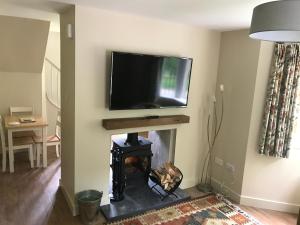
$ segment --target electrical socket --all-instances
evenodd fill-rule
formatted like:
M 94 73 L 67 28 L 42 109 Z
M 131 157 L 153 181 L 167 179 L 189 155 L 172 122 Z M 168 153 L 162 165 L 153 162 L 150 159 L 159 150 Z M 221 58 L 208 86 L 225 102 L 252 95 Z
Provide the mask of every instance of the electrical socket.
M 224 166 L 222 165 L 224 164 L 222 159 L 217 157 L 215 157 L 215 163 L 220 166 Z
M 225 166 L 228 172 L 233 173 L 235 172 L 235 166 L 232 164 L 228 162 L 225 164 Z

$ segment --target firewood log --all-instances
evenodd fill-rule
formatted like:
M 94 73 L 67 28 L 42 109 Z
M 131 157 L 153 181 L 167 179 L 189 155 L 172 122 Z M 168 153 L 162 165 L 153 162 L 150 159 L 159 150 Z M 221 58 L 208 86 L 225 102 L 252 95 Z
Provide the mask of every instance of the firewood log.
M 172 163 L 168 162 L 161 167 L 161 168 L 153 170 L 153 174 L 160 182 L 160 183 L 164 189 L 169 191 L 170 190 L 175 187 L 176 183 L 177 183 L 182 179 L 182 175 L 177 167 L 175 167 Z

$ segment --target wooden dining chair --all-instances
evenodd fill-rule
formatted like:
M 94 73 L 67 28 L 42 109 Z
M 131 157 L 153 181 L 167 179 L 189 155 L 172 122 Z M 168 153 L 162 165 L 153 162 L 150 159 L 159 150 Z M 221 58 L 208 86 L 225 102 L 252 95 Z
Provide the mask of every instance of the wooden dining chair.
M 57 158 L 59 158 L 61 154 L 61 114 L 59 110 L 57 113 L 56 126 L 55 131 L 55 135 L 51 135 L 47 137 L 47 146 L 55 146 L 56 150 L 56 154 Z M 35 137 L 33 139 L 36 147 L 36 151 L 37 165 L 39 168 L 40 164 L 40 159 L 42 143 L 42 137 L 33 136 Z
M 9 110 L 10 112 L 10 114 L 11 116 L 19 114 L 24 115 L 33 115 L 33 107 L 29 106 L 31 107 L 25 106 L 27 107 L 20 107 L 10 106 Z
M 27 116 L 25 115 L 32 116 L 33 114 L 33 107 L 29 106 L 23 107 L 10 106 L 9 110 L 10 116 L 19 115 L 20 115 Z M 36 134 L 32 131 L 18 131 L 20 132 L 15 132 L 13 133 L 13 137 L 34 137 L 35 135 Z
M 13 138 L 13 151 L 21 149 L 28 149 L 29 159 L 30 163 L 30 167 L 33 168 L 34 167 L 33 158 L 33 146 L 34 142 L 32 138 L 33 137 L 19 137 L 17 138 Z M 6 143 L 5 133 L 3 127 L 3 122 L 1 114 L 0 117 L 0 134 L 2 153 L 2 171 L 5 172 L 6 170 L 7 155 L 8 147 Z

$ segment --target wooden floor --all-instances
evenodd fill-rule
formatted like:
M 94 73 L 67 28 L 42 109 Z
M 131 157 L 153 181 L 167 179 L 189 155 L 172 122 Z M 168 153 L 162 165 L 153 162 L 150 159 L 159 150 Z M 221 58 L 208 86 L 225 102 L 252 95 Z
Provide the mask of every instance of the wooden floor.
M 30 169 L 27 154 L 23 153 L 17 153 L 15 159 L 15 174 L 5 173 L 0 173 L 0 225 L 81 225 L 79 218 L 72 216 L 61 191 L 59 188 L 60 168 L 60 160 L 56 158 L 54 149 L 49 149 L 48 154 L 49 166 L 45 169 Z M 296 225 L 297 215 L 268 210 L 264 210 L 250 207 L 240 206 L 240 207 L 266 225 Z M 192 197 L 198 197 L 202 195 L 196 188 L 186 189 Z M 101 214 L 99 216 L 97 224 L 103 224 L 105 221 Z
M 258 209 L 253 207 L 243 206 L 239 206 L 240 208 L 256 218 L 257 219 L 262 223 L 264 224 L 268 224 L 273 225 L 271 224 L 282 225 L 296 225 L 297 223 L 297 215 L 288 213 L 284 213 L 271 210 L 266 210 Z

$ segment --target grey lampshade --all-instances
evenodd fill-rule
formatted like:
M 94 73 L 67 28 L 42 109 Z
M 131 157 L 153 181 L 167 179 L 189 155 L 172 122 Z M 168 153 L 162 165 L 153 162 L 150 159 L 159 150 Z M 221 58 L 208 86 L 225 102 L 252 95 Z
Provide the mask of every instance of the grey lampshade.
M 281 1 L 275 1 L 262 4 L 254 8 L 250 30 L 250 37 L 255 39 L 271 41 L 280 42 L 300 42 L 300 0 L 283 0 Z

